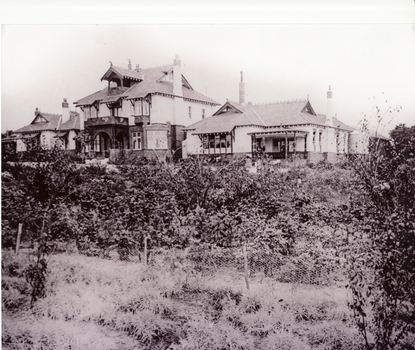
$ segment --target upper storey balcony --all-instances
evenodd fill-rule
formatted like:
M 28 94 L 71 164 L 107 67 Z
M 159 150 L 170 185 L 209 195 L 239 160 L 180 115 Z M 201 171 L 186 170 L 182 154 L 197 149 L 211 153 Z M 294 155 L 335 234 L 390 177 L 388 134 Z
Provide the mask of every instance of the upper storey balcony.
M 84 122 L 86 127 L 94 126 L 115 125 L 123 125 L 128 126 L 128 118 L 124 117 L 112 116 L 101 116 L 103 117 L 93 118 L 88 119 Z
M 136 126 L 137 125 L 145 123 L 145 124 L 149 124 L 150 122 L 150 116 L 148 115 L 138 115 L 140 116 L 136 116 L 134 117 L 135 121 Z

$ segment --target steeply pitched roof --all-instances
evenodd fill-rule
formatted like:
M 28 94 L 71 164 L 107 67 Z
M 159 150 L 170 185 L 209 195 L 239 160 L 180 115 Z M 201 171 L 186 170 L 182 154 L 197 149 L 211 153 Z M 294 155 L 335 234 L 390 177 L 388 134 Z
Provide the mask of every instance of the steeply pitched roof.
M 133 80 L 143 80 L 142 75 L 138 71 L 130 69 L 120 68 L 122 67 L 111 66 L 103 76 L 100 81 L 105 80 L 107 80 L 114 74 L 122 78 L 125 78 Z
M 235 126 L 253 125 L 244 114 L 234 113 L 228 112 L 228 113 L 210 117 L 204 119 L 190 126 L 185 128 L 185 130 L 191 130 L 192 134 L 212 133 L 223 132 L 229 132 L 233 130 Z
M 316 115 L 309 101 L 305 99 L 301 100 L 286 101 L 264 104 L 252 104 L 244 105 L 233 102 L 227 102 L 211 117 L 205 119 L 184 129 L 190 130 L 192 134 L 210 133 L 219 132 L 228 132 L 237 126 L 244 126 L 255 125 L 264 127 L 302 125 L 310 124 L 321 125 L 325 125 L 325 115 Z M 339 121 L 337 118 L 333 118 L 333 123 L 335 127 L 350 131 L 354 129 Z
M 43 113 L 39 112 L 34 119 L 31 124 L 23 127 L 15 131 L 15 133 L 25 133 L 38 131 L 55 130 L 56 130 L 57 127 L 61 116 L 57 114 L 55 114 Z M 44 118 L 47 121 L 39 123 L 35 123 L 36 120 L 39 116 Z
M 79 113 L 72 111 L 70 111 L 70 119 L 65 123 L 61 123 L 58 128 L 58 130 L 80 130 L 80 120 Z
M 105 88 L 75 102 L 76 106 L 91 105 L 97 101 L 106 102 L 110 102 L 117 99 L 116 97 L 128 99 L 143 98 L 150 94 L 159 93 L 173 95 L 173 83 L 169 81 L 165 81 L 163 78 L 173 69 L 173 65 L 167 65 L 158 67 L 143 69 L 137 72 L 137 71 L 115 67 L 110 67 L 101 80 L 104 79 L 109 78 L 111 74 L 117 74 L 124 77 L 139 77 L 139 81 L 129 88 L 124 87 L 112 88 L 113 92 L 108 92 L 108 88 Z M 182 75 L 183 97 L 186 98 L 215 105 L 219 105 L 219 103 L 200 93 L 194 90 Z M 118 89 L 115 93 L 113 89 Z
M 39 112 L 33 120 L 31 124 L 23 127 L 13 132 L 15 133 L 25 133 L 46 131 L 65 130 L 80 130 L 80 124 L 79 113 L 74 111 L 70 111 L 70 119 L 65 123 L 59 123 L 62 115 Z M 35 122 L 39 117 L 45 119 L 45 122 L 35 123 Z
M 333 117 L 333 125 L 334 127 L 349 131 L 352 131 L 356 129 L 346 124 L 335 117 Z M 324 124 L 326 116 L 322 114 L 317 114 L 317 117 L 320 118 L 320 124 Z
M 117 99 L 123 96 L 123 95 L 126 91 L 130 89 L 131 88 L 125 87 L 115 87 L 108 90 L 108 87 L 105 87 L 105 88 L 92 94 L 85 97 L 79 100 L 74 102 L 77 106 L 88 106 L 93 104 L 97 101 L 101 101 L 108 98 L 113 98 Z

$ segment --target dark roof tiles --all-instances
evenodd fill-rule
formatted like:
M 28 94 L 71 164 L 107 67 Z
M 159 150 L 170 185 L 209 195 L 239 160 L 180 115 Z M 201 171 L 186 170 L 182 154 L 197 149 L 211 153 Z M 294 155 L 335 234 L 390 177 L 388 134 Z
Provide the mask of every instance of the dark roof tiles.
M 14 131 L 16 133 L 26 133 L 46 131 L 51 130 L 49 131 L 62 130 L 79 130 L 80 126 L 79 113 L 70 110 L 70 117 L 68 121 L 64 123 L 60 123 L 61 115 L 56 114 L 44 113 L 38 113 L 35 118 L 30 125 L 28 125 Z M 39 115 L 47 121 L 40 123 L 33 123 Z
M 75 102 L 76 106 L 91 105 L 97 101 L 108 102 L 113 101 L 116 97 L 130 99 L 139 98 L 143 98 L 150 94 L 164 94 L 173 95 L 173 83 L 168 81 L 161 80 L 169 71 L 173 69 L 173 65 L 167 65 L 158 67 L 142 69 L 139 72 L 131 70 L 112 66 L 106 73 L 103 78 L 110 75 L 111 70 L 119 74 L 119 75 L 136 77 L 140 76 L 140 81 L 128 88 L 124 87 L 118 87 L 116 93 L 114 93 L 114 88 L 109 93 L 107 87 Z M 219 105 L 217 102 L 190 88 L 190 86 L 183 86 L 183 97 L 189 99 L 200 101 L 210 104 Z M 183 85 L 188 82 L 182 77 Z
M 56 114 L 44 113 L 38 113 L 35 118 L 30 125 L 25 126 L 15 131 L 15 132 L 20 133 L 51 130 L 56 130 L 57 127 L 60 119 L 60 115 Z M 39 115 L 44 118 L 47 122 L 38 123 L 34 123 L 34 122 Z
M 192 134 L 210 133 L 219 132 L 228 132 L 237 126 L 244 126 L 255 125 L 265 127 L 287 126 L 313 124 L 325 126 L 325 115 L 319 114 L 315 115 L 308 100 L 303 100 L 297 100 L 277 102 L 264 104 L 251 104 L 245 105 L 235 102 L 228 102 L 211 117 L 205 119 L 186 128 L 186 130 L 190 130 Z M 350 131 L 354 129 L 340 121 L 336 118 L 333 118 L 333 126 Z M 229 111 L 221 113 L 221 109 L 227 106 L 230 107 Z

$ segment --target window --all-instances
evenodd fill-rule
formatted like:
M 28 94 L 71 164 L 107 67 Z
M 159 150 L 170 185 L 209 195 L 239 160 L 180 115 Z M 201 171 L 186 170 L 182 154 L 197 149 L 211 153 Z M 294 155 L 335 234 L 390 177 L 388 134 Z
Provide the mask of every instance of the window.
M 101 151 L 100 144 L 100 139 L 101 135 L 100 134 L 96 135 L 96 136 L 94 140 L 94 150 L 95 152 L 99 152 Z
M 313 134 L 313 141 L 312 139 L 313 143 L 313 149 L 315 153 L 316 151 L 316 131 L 314 131 Z
M 205 117 L 205 109 L 202 109 L 202 119 L 206 118 Z
M 323 133 L 319 132 L 319 152 L 322 152 L 322 134 Z
M 98 102 L 96 103 L 95 104 L 91 106 L 90 111 L 90 117 L 93 118 L 98 118 L 99 114 L 99 104 Z
M 226 147 L 229 148 L 231 147 L 231 135 L 229 134 L 227 135 L 226 136 Z
M 142 100 L 136 100 L 135 103 L 135 115 L 139 115 L 138 116 L 142 115 Z
M 215 145 L 215 136 L 213 135 L 209 135 L 209 147 L 210 149 L 214 149 Z
M 215 135 L 215 148 L 220 148 L 220 135 Z
M 85 120 L 90 119 L 91 115 L 91 108 L 86 106 L 82 108 L 84 108 L 84 118 Z
M 189 106 L 188 109 L 188 114 L 190 120 L 192 116 L 191 115 L 191 106 Z
M 143 107 L 143 112 L 142 114 L 147 116 L 147 115 L 151 114 L 149 112 L 149 102 L 145 100 L 142 101 Z
M 142 148 L 141 136 L 141 132 L 133 132 L 132 135 L 132 143 L 133 147 L 131 147 L 135 150 L 141 150 Z
M 278 139 L 273 139 L 273 152 L 280 152 L 280 143 Z

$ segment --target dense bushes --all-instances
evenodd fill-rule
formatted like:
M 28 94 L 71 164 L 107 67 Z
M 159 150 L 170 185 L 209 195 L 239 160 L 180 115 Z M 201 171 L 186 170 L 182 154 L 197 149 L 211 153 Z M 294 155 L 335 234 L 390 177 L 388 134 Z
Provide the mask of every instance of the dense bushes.
M 191 158 L 176 164 L 138 159 L 131 161 L 125 159 L 116 166 L 105 167 L 76 165 L 62 152 L 38 150 L 37 162 L 26 165 L 4 165 L 2 171 L 2 242 L 4 247 L 14 245 L 18 222 L 24 225 L 23 241 L 35 249 L 36 257 L 24 276 L 31 287 L 28 297 L 37 307 L 46 293 L 48 267 L 44 258 L 58 249 L 76 250 L 86 255 L 110 258 L 115 254 L 126 262 L 144 251 L 144 241 L 152 254 L 168 250 L 168 256 L 178 252 L 184 256 L 179 264 L 175 258 L 167 264 L 177 269 L 180 282 L 164 287 L 162 295 L 169 297 L 192 293 L 208 298 L 206 307 L 215 309 L 214 327 L 201 331 L 199 326 L 206 325 L 207 319 L 193 319 L 185 337 L 173 333 L 169 311 L 141 310 L 142 299 L 129 300 L 121 304 L 117 319 L 98 314 L 96 322 L 131 335 L 146 345 L 168 339 L 179 348 L 206 347 L 204 342 L 217 341 L 218 347 L 227 339 L 230 347 L 243 349 L 255 343 L 247 334 L 270 335 L 266 342 L 289 346 L 296 343 L 290 332 L 283 340 L 275 335 L 284 327 L 268 324 L 266 329 L 248 312 L 241 312 L 240 306 L 228 291 L 226 296 L 205 293 L 196 274 L 208 271 L 220 272 L 223 267 L 241 268 L 241 246 L 247 248 L 251 277 L 258 273 L 281 282 L 327 285 L 340 280 L 347 274 L 353 297 L 350 305 L 367 348 L 398 348 L 409 332 L 413 332 L 414 313 L 414 229 L 415 211 L 414 138 L 404 137 L 384 146 L 381 153 L 373 153 L 365 160 L 354 159 L 348 166 L 331 166 L 275 168 L 265 162 L 259 175 L 246 172 L 244 159 L 227 162 L 209 162 L 203 158 Z M 353 340 L 342 345 L 332 336 L 331 348 L 353 348 Z M 318 347 L 320 337 L 310 332 L 307 345 Z M 29 288 L 8 282 L 11 293 Z M 138 308 L 150 321 L 142 321 L 130 308 Z M 251 300 L 251 309 L 262 313 L 263 307 Z M 157 278 L 147 271 L 142 281 L 153 281 Z M 297 316 L 312 321 L 311 316 L 299 310 Z M 337 329 L 327 325 L 323 331 L 332 334 Z M 11 265 L 5 269 L 11 274 L 20 269 Z M 26 297 L 17 301 L 17 306 L 25 303 Z M 352 332 L 340 336 L 353 338 Z

